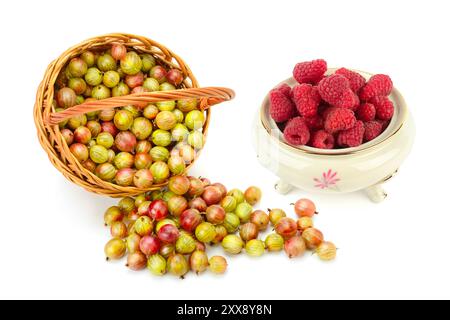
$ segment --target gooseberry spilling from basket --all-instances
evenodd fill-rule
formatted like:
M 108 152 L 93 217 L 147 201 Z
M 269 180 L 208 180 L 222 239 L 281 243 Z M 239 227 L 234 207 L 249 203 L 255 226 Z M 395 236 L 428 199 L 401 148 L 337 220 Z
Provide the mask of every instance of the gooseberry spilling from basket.
M 314 227 L 313 216 L 317 214 L 315 204 L 309 199 L 300 199 L 293 205 L 297 220 L 288 217 L 283 209 L 254 210 L 253 206 L 260 201 L 262 194 L 258 187 L 250 187 L 245 192 L 235 189 L 228 191 L 226 187 L 219 183 L 211 184 L 209 180 L 192 177 L 176 176 L 170 178 L 168 187 L 162 190 L 121 199 L 118 204 L 107 209 L 104 215 L 105 225 L 109 227 L 112 238 L 105 246 L 105 253 L 107 260 L 116 260 L 127 256 L 127 267 L 136 271 L 147 268 L 152 274 L 161 275 L 169 273 L 183 278 L 190 270 L 198 274 L 208 270 L 219 275 L 225 272 L 228 264 L 223 256 L 214 256 L 208 259 L 207 251 L 211 245 L 221 245 L 226 254 L 235 255 L 245 251 L 250 257 L 258 257 L 267 252 L 284 251 L 289 258 L 302 257 L 307 250 L 312 250 L 321 260 L 328 261 L 336 258 L 336 246 L 332 243 L 324 240 L 323 233 Z M 258 239 L 265 231 L 269 231 L 264 240 Z
M 344 68 L 337 69 L 333 74 L 327 74 L 327 62 L 321 59 L 313 61 L 298 63 L 293 70 L 293 76 L 298 83 L 292 88 L 285 83 L 270 91 L 270 115 L 282 131 L 285 139 L 290 144 L 296 146 L 305 145 L 322 149 L 334 149 L 352 147 L 356 147 L 377 137 L 386 129 L 394 113 L 394 106 L 389 97 L 394 85 L 388 75 L 376 74 L 367 80 L 357 72 Z

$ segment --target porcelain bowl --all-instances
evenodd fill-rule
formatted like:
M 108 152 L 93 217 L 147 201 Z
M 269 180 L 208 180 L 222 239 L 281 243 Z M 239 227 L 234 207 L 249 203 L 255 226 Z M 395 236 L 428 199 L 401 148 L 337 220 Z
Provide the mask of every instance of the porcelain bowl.
M 254 144 L 258 158 L 261 164 L 278 176 L 280 180 L 275 185 L 276 190 L 283 194 L 288 193 L 294 186 L 306 191 L 332 194 L 353 192 L 360 190 L 365 190 L 370 199 L 375 202 L 381 202 L 387 195 L 381 185 L 396 173 L 412 148 L 415 135 L 415 127 L 413 119 L 400 92 L 395 87 L 390 96 L 395 108 L 394 115 L 389 125 L 383 133 L 375 139 L 360 146 L 352 148 L 325 150 L 304 146 L 298 147 L 289 145 L 284 139 L 283 135 L 277 125 L 271 118 L 269 112 L 270 103 L 268 94 L 265 98 L 254 123 Z M 283 81 L 293 87 L 297 82 L 291 78 Z M 368 79 L 372 75 L 366 72 L 354 70 Z M 329 69 L 327 73 L 331 75 L 336 69 Z

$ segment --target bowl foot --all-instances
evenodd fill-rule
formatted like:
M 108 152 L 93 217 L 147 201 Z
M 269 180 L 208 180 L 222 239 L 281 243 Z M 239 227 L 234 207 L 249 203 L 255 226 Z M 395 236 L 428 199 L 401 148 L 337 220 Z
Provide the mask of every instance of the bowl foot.
M 283 195 L 287 194 L 288 193 L 293 189 L 292 185 L 289 184 L 282 180 L 279 180 L 275 185 L 275 190 L 279 193 Z
M 367 188 L 365 191 L 366 194 L 372 202 L 376 203 L 380 203 L 381 202 L 387 197 L 387 193 L 384 190 L 381 183 Z

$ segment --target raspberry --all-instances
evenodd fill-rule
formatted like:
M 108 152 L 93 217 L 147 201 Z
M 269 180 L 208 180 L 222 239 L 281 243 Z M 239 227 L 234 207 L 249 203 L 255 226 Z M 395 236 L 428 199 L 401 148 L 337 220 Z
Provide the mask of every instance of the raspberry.
M 335 74 L 330 76 L 323 79 L 318 85 L 319 93 L 323 100 L 334 106 L 340 102 L 344 93 L 349 90 L 350 87 L 349 82 L 344 76 Z
M 380 135 L 383 130 L 383 124 L 379 121 L 378 121 L 374 121 L 365 122 L 364 124 L 365 128 L 364 137 L 364 141 L 367 141 L 365 142 L 372 140 L 378 136 Z
M 345 68 L 341 68 L 337 70 L 336 70 L 335 74 L 338 74 L 343 76 L 349 80 L 350 87 L 352 91 L 356 93 L 365 85 L 366 81 L 364 77 L 358 73 L 347 69 Z
M 365 129 L 364 127 L 364 123 L 361 121 L 357 121 L 355 125 L 352 128 L 339 132 L 337 139 L 337 142 L 339 146 L 344 147 L 355 147 L 361 145 L 363 141 Z
M 306 124 L 310 130 L 316 130 L 323 129 L 324 122 L 322 117 L 319 115 L 314 115 L 316 116 L 309 117 L 305 117 L 303 118 Z
M 349 109 L 345 108 L 335 108 L 330 111 L 325 119 L 324 127 L 326 131 L 332 134 L 342 130 L 346 130 L 351 128 L 355 125 L 356 119 L 353 111 Z
M 270 110 L 270 114 L 274 121 L 279 122 L 284 122 L 290 119 L 295 116 L 297 112 L 295 105 L 289 97 L 285 95 L 282 90 L 275 88 L 270 93 L 270 103 L 271 101 Z
M 321 100 L 320 96 L 316 87 L 314 87 L 309 84 L 300 84 L 296 86 L 292 89 L 293 96 L 293 100 L 295 104 L 300 115 L 306 117 L 310 117 L 316 115 L 318 111 L 318 107 Z
M 392 102 L 388 97 L 384 96 L 376 96 L 369 100 L 375 107 L 376 111 L 376 115 L 378 119 L 383 120 L 388 120 L 392 118 L 394 111 L 394 106 Z
M 391 93 L 393 86 L 392 81 L 388 75 L 378 74 L 371 77 L 364 87 L 360 90 L 360 98 L 364 101 L 368 101 L 372 98 L 376 96 L 387 96 Z
M 311 139 L 311 146 L 316 148 L 325 149 L 332 149 L 334 146 L 334 136 L 324 130 L 320 130 L 313 133 Z
M 340 99 L 341 100 L 336 101 L 335 106 L 337 107 L 348 108 L 354 110 L 356 109 L 359 104 L 359 99 L 355 93 L 350 89 L 347 89 L 342 95 Z
M 365 122 L 374 120 L 376 115 L 376 109 L 374 105 L 370 103 L 364 103 L 360 105 L 356 112 L 357 116 L 358 119 L 363 121 Z
M 328 116 L 333 110 L 338 109 L 335 107 L 329 106 L 323 110 L 322 113 L 322 118 L 325 120 Z
M 282 84 L 275 89 L 277 89 L 282 92 L 282 93 L 288 97 L 292 97 L 292 92 L 291 88 L 288 84 L 284 83 Z
M 326 60 L 321 59 L 311 61 L 299 63 L 294 67 L 293 74 L 294 78 L 300 83 L 306 83 L 315 84 L 320 81 L 327 70 L 327 65 Z
M 307 144 L 310 138 L 310 134 L 309 130 L 304 121 L 301 117 L 295 117 L 288 122 L 284 131 L 284 136 L 287 142 L 293 145 L 303 145 Z

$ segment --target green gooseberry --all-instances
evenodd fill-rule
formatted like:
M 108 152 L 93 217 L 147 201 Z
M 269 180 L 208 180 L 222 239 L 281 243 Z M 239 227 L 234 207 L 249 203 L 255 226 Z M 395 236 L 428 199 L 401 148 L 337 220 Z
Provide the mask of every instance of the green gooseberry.
M 190 129 L 193 130 L 201 129 L 203 126 L 205 122 L 205 117 L 204 113 L 198 110 L 194 110 L 189 112 L 186 116 L 185 121 L 186 126 Z
M 152 120 L 156 118 L 156 117 L 159 112 L 159 110 L 156 105 L 150 104 L 144 108 L 143 112 L 143 116 L 147 118 L 148 119 Z
M 202 222 L 196 227 L 195 231 L 195 235 L 197 239 L 201 242 L 206 243 L 208 243 L 214 240 L 216 236 L 216 232 L 215 227 L 214 225 L 208 222 Z
M 155 123 L 157 127 L 163 130 L 168 130 L 166 131 L 173 129 L 177 123 L 177 121 L 176 117 L 174 113 L 170 111 L 161 111 L 161 113 L 160 111 L 156 117 L 155 122 Z
M 158 81 L 156 79 L 152 78 L 146 78 L 143 83 L 143 85 L 142 85 L 145 90 L 151 92 L 155 91 L 159 91 L 160 90 L 160 86 Z
M 117 68 L 116 62 L 115 60 L 110 54 L 106 53 L 98 57 L 97 64 L 98 68 L 102 71 L 105 72 L 118 69 Z
M 132 105 L 129 105 L 125 106 L 121 109 L 131 112 L 134 118 L 141 116 L 141 111 L 136 106 Z
M 139 153 L 149 153 L 152 147 L 151 143 L 147 140 L 142 140 L 137 143 L 135 149 L 136 154 Z
M 89 51 L 84 51 L 80 56 L 81 59 L 86 63 L 88 67 L 92 67 L 95 63 L 95 56 L 93 52 Z
M 156 60 L 152 55 L 145 53 L 140 55 L 142 62 L 142 66 L 141 68 L 142 72 L 146 73 L 150 71 L 152 67 L 154 67 L 156 64 Z
M 239 204 L 238 203 L 235 213 L 240 219 L 242 223 L 245 223 L 249 221 L 251 214 L 253 211 L 253 207 L 249 204 L 245 202 L 243 202 Z
M 87 119 L 86 115 L 82 114 L 83 115 L 78 115 L 73 117 L 68 120 L 67 125 L 70 129 L 74 130 L 81 126 L 85 126 L 87 123 Z
M 198 131 L 193 131 L 189 134 L 188 138 L 188 142 L 193 148 L 198 149 L 202 149 L 204 145 L 204 134 Z
M 227 196 L 221 201 L 221 205 L 227 213 L 231 213 L 234 212 L 237 206 L 237 202 L 235 198 L 231 196 Z
M 106 87 L 110 88 L 114 88 L 115 87 L 119 84 L 120 80 L 120 76 L 116 71 L 110 70 L 111 71 L 107 71 L 103 76 L 103 83 Z
M 99 86 L 95 86 L 92 90 L 92 98 L 99 100 L 105 99 L 110 97 L 111 95 L 110 89 L 104 85 L 97 85 Z
M 177 240 L 175 244 L 176 251 L 179 253 L 184 254 L 189 254 L 195 251 L 196 247 L 196 243 L 194 239 L 191 235 L 187 234 L 181 234 L 179 238 Z
M 116 110 L 114 109 L 108 109 L 104 110 L 101 110 L 99 114 L 98 115 L 99 119 L 103 121 L 109 121 L 113 120 L 114 116 L 116 112 Z
M 176 105 L 175 101 L 160 101 L 162 102 L 157 102 L 156 105 L 160 111 L 170 111 L 174 110 Z
M 130 94 L 130 88 L 122 81 L 121 80 L 112 90 L 112 96 L 115 97 L 120 96 L 124 96 Z
M 172 141 L 171 133 L 167 131 L 159 129 L 157 130 L 155 130 L 152 134 L 152 141 L 154 145 L 159 146 L 165 147 L 169 145 Z
M 133 51 L 127 53 L 125 57 L 120 61 L 120 66 L 123 72 L 128 75 L 134 75 L 140 72 L 141 69 L 143 64 L 141 59 L 137 53 Z
M 184 114 L 181 110 L 177 109 L 175 109 L 172 111 L 175 116 L 176 119 L 178 123 L 182 123 L 184 119 Z
M 164 275 L 166 273 L 166 269 L 167 263 L 164 257 L 159 254 L 154 254 L 156 255 L 151 255 L 148 259 L 147 263 L 147 267 L 150 272 L 155 275 L 160 276 Z
M 148 138 L 152 132 L 153 128 L 152 124 L 147 118 L 143 117 L 139 117 L 135 119 L 134 119 L 133 123 L 131 127 L 131 132 L 135 135 L 138 140 L 144 140 Z
M 68 82 L 68 87 L 72 89 L 78 95 L 79 95 L 83 94 L 86 89 L 87 85 L 84 79 L 80 78 L 70 78 Z
M 233 233 L 237 231 L 241 223 L 239 217 L 236 215 L 232 213 L 227 213 L 224 220 L 223 225 L 226 229 L 228 233 Z
M 107 162 L 112 163 L 113 163 L 114 159 L 116 155 L 114 150 L 110 149 L 108 149 L 108 158 Z
M 74 58 L 72 59 L 71 59 L 68 65 L 67 69 L 71 76 L 76 78 L 84 76 L 86 74 L 88 67 L 85 61 L 80 58 Z
M 100 111 L 92 111 L 87 113 L 86 114 L 87 118 L 89 121 L 93 120 L 97 120 L 98 117 L 100 113 Z
M 176 124 L 172 131 L 171 130 L 173 140 L 177 142 L 181 142 L 186 140 L 189 135 L 189 131 L 186 127 L 186 126 L 180 123 L 178 124 Z
M 170 173 L 169 167 L 168 167 L 167 163 L 160 161 L 156 161 L 151 165 L 150 169 L 152 174 L 154 178 L 154 183 L 159 183 L 164 181 L 169 177 Z
M 169 158 L 168 162 L 169 170 L 175 175 L 180 175 L 185 172 L 186 166 L 186 165 L 183 158 L 179 156 L 173 156 Z
M 108 132 L 103 132 L 99 133 L 96 139 L 97 144 L 102 146 L 108 149 L 112 147 L 114 143 L 114 137 Z
M 75 105 L 79 105 L 85 102 L 85 98 L 81 95 L 77 95 L 75 102 Z
M 134 165 L 134 157 L 131 153 L 125 152 L 119 152 L 115 157 L 113 161 L 113 163 L 117 169 L 130 168 Z
M 114 116 L 114 124 L 119 130 L 124 131 L 128 130 L 132 126 L 134 119 L 133 115 L 130 111 L 124 110 L 117 110 Z
M 104 163 L 108 161 L 108 151 L 104 146 L 100 145 L 95 145 L 91 147 L 89 151 L 91 160 L 98 164 L 100 164 Z
M 147 197 L 146 194 L 141 194 L 139 195 L 135 198 L 135 205 L 139 210 L 139 208 L 144 202 L 148 202 L 147 205 L 148 205 L 151 203 L 147 201 Z
M 135 200 L 131 197 L 124 197 L 119 201 L 118 206 L 121 210 L 123 212 L 128 213 L 132 212 L 135 208 Z
M 96 138 L 100 134 L 102 130 L 101 125 L 98 121 L 93 120 L 89 120 L 86 125 L 86 127 L 90 130 L 92 137 Z
M 91 86 L 96 86 L 101 84 L 103 79 L 103 73 L 98 69 L 94 67 L 92 67 L 88 69 L 86 74 L 85 74 L 84 78 L 87 84 L 88 84 Z
M 112 181 L 114 178 L 117 172 L 117 169 L 111 164 L 107 162 L 105 163 L 103 163 L 98 166 L 97 167 L 95 171 L 96 175 L 101 179 L 105 181 Z
M 189 112 L 197 109 L 198 102 L 197 99 L 193 98 L 195 99 L 190 99 L 178 100 L 177 103 L 177 108 L 181 110 L 183 112 Z
M 222 246 L 225 251 L 230 254 L 239 254 L 242 250 L 244 246 L 244 242 L 243 241 L 239 236 L 231 234 L 224 237 L 222 241 Z
M 169 190 L 163 193 L 163 195 L 162 200 L 168 203 L 171 199 L 177 196 L 178 195 L 173 192 Z M 176 226 L 175 222 L 172 224 Z M 170 220 L 168 221 L 174 221 L 172 220 L 168 219 Z
M 259 257 L 263 255 L 265 251 L 265 243 L 261 240 L 255 239 L 251 239 L 253 240 L 248 241 L 245 246 L 246 253 L 250 256 L 255 257 Z
M 163 82 L 159 87 L 159 91 L 165 91 L 176 90 L 176 87 L 171 84 L 167 82 Z
M 159 146 L 155 146 L 150 150 L 150 154 L 153 160 L 156 161 L 161 161 L 165 162 L 169 159 L 170 153 L 168 149 L 164 147 Z
M 233 189 L 229 191 L 227 195 L 234 197 L 236 200 L 237 204 L 239 204 L 245 201 L 245 197 L 244 192 L 238 189 Z

